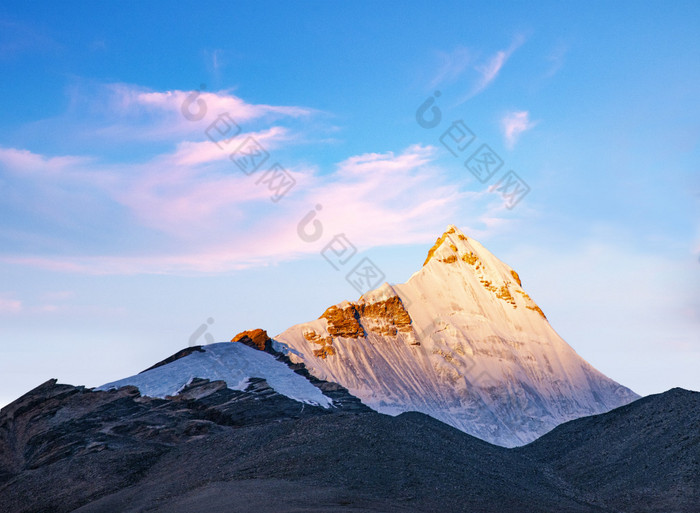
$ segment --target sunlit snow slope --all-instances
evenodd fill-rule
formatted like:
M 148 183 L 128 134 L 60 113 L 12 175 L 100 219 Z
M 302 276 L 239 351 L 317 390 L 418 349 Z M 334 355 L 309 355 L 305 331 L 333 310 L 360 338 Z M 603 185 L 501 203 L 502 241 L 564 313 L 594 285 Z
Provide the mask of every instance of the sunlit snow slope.
M 423 267 L 404 284 L 393 286 L 385 284 L 352 303 L 346 301 L 330 308 L 317 320 L 291 327 L 275 338 L 274 348 L 289 354 L 292 361 L 303 362 L 311 373 L 321 379 L 339 383 L 369 406 L 383 413 L 395 414 L 412 410 L 421 411 L 475 436 L 502 446 L 521 445 L 533 440 L 561 423 L 578 417 L 605 412 L 638 398 L 636 394 L 600 373 L 578 355 L 551 327 L 544 314 L 522 288 L 517 274 L 476 241 L 467 237 L 454 226 L 450 226 L 431 250 Z
M 300 402 L 328 407 L 332 405 L 332 401 L 304 377 L 294 372 L 285 364 L 275 359 L 272 355 L 249 347 L 243 344 L 227 342 L 202 346 L 203 352 L 196 351 L 172 362 L 130 377 L 101 386 L 98 390 L 106 390 L 131 385 L 138 387 L 142 395 L 163 398 L 177 393 L 194 378 L 225 381 L 231 390 L 245 390 L 251 377 L 262 378 L 277 392 Z

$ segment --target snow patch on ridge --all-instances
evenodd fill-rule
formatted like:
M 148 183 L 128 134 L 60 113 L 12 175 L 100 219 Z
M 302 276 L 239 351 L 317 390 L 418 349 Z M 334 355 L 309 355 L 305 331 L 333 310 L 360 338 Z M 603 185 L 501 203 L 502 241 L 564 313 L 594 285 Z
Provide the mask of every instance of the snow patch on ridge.
M 333 402 L 305 378 L 294 372 L 285 364 L 276 360 L 272 355 L 249 347 L 243 344 L 227 342 L 202 346 L 205 352 L 194 352 L 187 356 L 170 363 L 136 375 L 100 386 L 97 390 L 109 390 L 128 385 L 136 386 L 144 396 L 163 398 L 175 395 L 195 378 L 224 381 L 231 390 L 246 390 L 251 377 L 262 378 L 277 392 L 297 401 L 326 408 L 332 407 Z

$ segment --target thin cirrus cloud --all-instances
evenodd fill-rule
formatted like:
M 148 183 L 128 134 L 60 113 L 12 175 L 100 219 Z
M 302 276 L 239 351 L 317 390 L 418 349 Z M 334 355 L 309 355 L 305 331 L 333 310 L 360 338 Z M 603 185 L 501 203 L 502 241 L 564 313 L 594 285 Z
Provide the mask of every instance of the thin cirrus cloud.
M 504 137 L 505 145 L 508 149 L 513 149 L 519 138 L 523 133 L 531 129 L 537 125 L 537 121 L 531 121 L 529 115 L 529 111 L 515 111 L 506 113 L 501 120 L 501 129 Z
M 453 82 L 465 73 L 472 61 L 473 57 L 472 52 L 467 47 L 459 46 L 451 52 L 438 52 L 437 56 L 439 61 L 439 67 L 435 76 L 431 81 L 429 87 L 434 88 L 444 83 L 448 83 Z
M 254 129 L 253 123 L 263 122 L 268 124 L 276 120 L 305 118 L 316 113 L 314 109 L 298 106 L 285 106 L 249 103 L 237 96 L 229 89 L 217 91 L 175 90 L 157 91 L 131 84 L 118 83 L 100 84 L 79 82 L 71 86 L 68 91 L 70 109 L 66 115 L 53 121 L 64 130 L 70 126 L 83 137 L 94 137 L 104 141 L 114 141 L 119 144 L 126 142 L 179 141 L 183 138 L 202 137 L 207 126 L 225 113 L 235 120 L 243 131 Z M 45 127 L 43 133 L 50 133 L 47 129 L 56 127 Z M 195 115 L 186 116 L 188 112 Z
M 472 67 L 477 74 L 477 78 L 468 93 L 461 98 L 458 104 L 463 103 L 476 96 L 488 88 L 495 80 L 512 54 L 525 42 L 525 37 L 521 35 L 517 35 L 509 47 L 498 51 L 489 57 L 478 62 Z
M 546 78 L 550 78 L 559 72 L 563 68 L 568 50 L 568 45 L 560 44 L 554 48 L 554 50 L 547 56 L 547 60 L 549 67 L 544 76 Z

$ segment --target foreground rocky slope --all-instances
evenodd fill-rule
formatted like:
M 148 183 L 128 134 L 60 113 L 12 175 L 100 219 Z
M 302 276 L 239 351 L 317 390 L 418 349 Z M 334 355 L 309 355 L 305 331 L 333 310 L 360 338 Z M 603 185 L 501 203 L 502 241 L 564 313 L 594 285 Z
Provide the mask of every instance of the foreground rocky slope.
M 175 397 L 156 399 L 140 397 L 134 386 L 99 392 L 49 381 L 0 411 L 0 511 L 7 513 L 32 512 L 131 512 L 194 513 L 211 511 L 273 513 L 298 511 L 339 512 L 639 512 L 696 512 L 700 406 L 697 393 L 675 390 L 645 399 L 603 415 L 571 421 L 526 447 L 511 450 L 491 445 L 417 412 L 388 417 L 349 401 L 346 407 L 325 408 L 296 401 L 276 392 L 263 380 L 252 377 L 245 391 L 229 390 L 224 383 L 195 379 Z M 345 390 L 319 382 L 325 393 L 347 399 Z
M 583 418 L 563 424 L 541 438 L 515 452 L 525 455 L 577 488 L 577 495 L 585 497 L 594 503 L 619 511 L 649 512 L 664 511 L 700 511 L 700 393 L 676 388 L 665 393 L 646 397 L 606 414 Z
M 317 320 L 294 326 L 274 338 L 273 347 L 306 366 L 318 378 L 339 383 L 376 411 L 393 415 L 407 411 L 420 411 L 468 433 L 495 444 L 511 447 L 530 442 L 565 421 L 610 410 L 638 398 L 635 393 L 603 375 L 584 360 L 554 331 L 540 308 L 525 291 L 516 272 L 454 226 L 450 226 L 430 251 L 423 267 L 404 284 L 392 286 L 385 284 L 354 302 L 345 301 L 329 308 Z

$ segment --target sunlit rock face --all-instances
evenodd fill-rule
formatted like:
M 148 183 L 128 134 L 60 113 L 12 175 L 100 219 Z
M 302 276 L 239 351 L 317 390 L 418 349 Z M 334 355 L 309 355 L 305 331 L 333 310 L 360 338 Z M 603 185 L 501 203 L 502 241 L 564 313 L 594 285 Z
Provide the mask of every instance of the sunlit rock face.
M 363 299 L 356 303 L 345 302 L 340 305 L 328 308 L 320 318 L 327 320 L 327 331 L 333 337 L 357 338 L 366 336 L 367 332 L 388 336 L 395 336 L 399 332 L 412 332 L 411 318 L 397 294 L 387 298 L 371 302 Z
M 269 350 L 270 348 L 271 340 L 266 331 L 261 329 L 256 329 L 252 330 L 244 331 L 235 336 L 232 340 L 232 342 L 239 342 L 262 351 Z
M 563 422 L 583 416 L 604 412 L 637 399 L 636 394 L 600 373 L 578 355 L 552 328 L 541 309 L 525 291 L 518 273 L 454 226 L 449 226 L 429 251 L 423 266 L 406 283 L 392 286 L 386 283 L 355 301 L 344 301 L 327 309 L 317 320 L 293 326 L 273 339 L 272 348 L 287 354 L 291 360 L 302 363 L 318 378 L 339 383 L 369 406 L 383 413 L 396 414 L 406 411 L 421 411 L 475 436 L 496 444 L 507 446 L 521 445 L 533 440 Z

